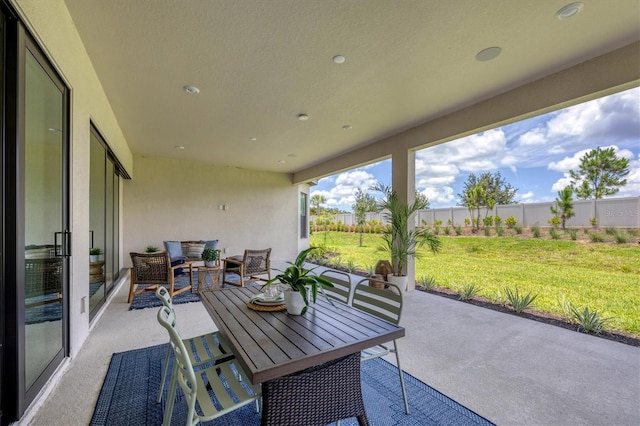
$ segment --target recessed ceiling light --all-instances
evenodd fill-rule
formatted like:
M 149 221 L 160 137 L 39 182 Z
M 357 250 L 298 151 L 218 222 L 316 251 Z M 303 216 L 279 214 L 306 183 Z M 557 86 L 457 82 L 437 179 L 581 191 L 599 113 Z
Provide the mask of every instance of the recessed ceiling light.
M 351 130 L 352 128 L 352 126 L 347 124 L 348 125 L 343 125 L 342 128 L 344 130 Z
M 283 160 L 278 160 L 278 163 L 283 164 L 286 162 Z
M 585 3 L 580 2 L 571 3 L 566 5 L 560 9 L 556 12 L 555 17 L 560 20 L 565 20 L 570 18 L 578 14 L 582 9 Z
M 347 59 L 343 56 L 341 55 L 337 55 L 332 58 L 333 62 L 337 64 L 341 64 L 345 62 L 346 60 Z
M 249 140 L 252 141 L 257 141 L 257 138 L 255 137 L 250 137 Z
M 305 121 L 309 120 L 309 116 L 306 114 L 300 114 L 299 113 L 298 118 L 301 121 Z
M 495 58 L 501 54 L 502 50 L 500 47 L 491 47 L 480 51 L 476 56 L 476 60 L 481 61 L 487 61 L 491 60 Z
M 175 146 L 174 149 L 179 150 L 183 150 L 186 148 L 183 146 Z
M 192 94 L 197 94 L 201 91 L 197 87 L 188 85 L 189 86 L 184 86 L 183 88 L 187 93 Z

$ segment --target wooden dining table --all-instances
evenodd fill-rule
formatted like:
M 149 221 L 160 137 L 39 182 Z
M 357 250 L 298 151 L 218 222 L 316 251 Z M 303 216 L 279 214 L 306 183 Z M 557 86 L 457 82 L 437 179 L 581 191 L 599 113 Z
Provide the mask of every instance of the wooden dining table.
M 260 286 L 205 291 L 199 294 L 202 302 L 220 332 L 226 336 L 248 379 L 254 384 L 262 384 L 263 400 L 262 425 L 324 424 L 348 417 L 356 417 L 361 425 L 368 425 L 360 385 L 360 350 L 405 336 L 404 328 L 339 302 L 330 303 L 324 296 L 319 294 L 316 302 L 311 305 L 305 315 L 289 315 L 286 311 L 268 312 L 252 310 L 247 306 L 254 295 L 260 292 Z

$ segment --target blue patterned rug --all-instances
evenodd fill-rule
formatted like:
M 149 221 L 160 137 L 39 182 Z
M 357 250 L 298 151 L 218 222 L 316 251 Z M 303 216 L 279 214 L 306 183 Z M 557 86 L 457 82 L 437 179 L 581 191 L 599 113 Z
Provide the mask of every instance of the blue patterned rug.
M 54 300 L 58 299 L 56 294 L 48 294 L 25 299 L 25 324 L 33 324 L 51 321 L 57 321 L 62 319 L 62 303 Z M 103 288 L 104 282 L 97 282 L 95 283 L 90 283 L 90 297 L 94 295 L 100 288 Z M 46 302 L 48 301 L 52 301 L 49 303 L 38 305 L 38 303 Z
M 135 295 L 130 305 L 129 310 L 159 307 L 162 305 L 161 301 L 155 296 L 155 292 L 150 291 Z M 172 301 L 173 304 L 182 304 L 186 303 L 201 302 L 197 292 L 198 272 L 194 270 L 193 275 L 193 291 L 186 291 L 175 296 Z M 174 283 L 175 290 L 189 286 L 189 277 L 188 272 L 175 278 Z M 236 274 L 227 274 L 227 280 L 232 282 L 240 279 Z M 262 285 L 263 283 L 258 282 L 249 284 L 250 285 Z M 146 286 L 140 285 L 135 288 L 140 289 Z M 222 276 L 220 273 L 219 282 L 222 282 Z M 209 285 L 211 282 L 209 277 L 207 277 Z M 221 287 L 229 287 L 225 285 Z
M 404 426 L 445 425 L 459 426 L 474 425 L 492 425 L 492 423 L 405 372 L 405 382 L 410 408 L 410 415 L 404 414 L 404 406 L 396 367 L 381 358 L 362 363 L 362 385 L 366 409 L 371 425 L 400 425 Z M 160 381 L 162 364 L 167 348 L 166 344 L 142 349 L 113 354 L 91 421 L 91 426 L 116 425 L 158 425 L 162 423 L 164 404 L 155 402 Z M 219 426 L 260 425 L 260 414 L 256 413 L 252 404 L 250 404 L 205 424 Z M 180 389 L 177 395 L 172 418 L 172 425 L 185 425 L 187 407 Z M 356 419 L 342 420 L 341 425 L 349 426 L 357 425 Z M 169 386 L 165 386 L 165 397 Z

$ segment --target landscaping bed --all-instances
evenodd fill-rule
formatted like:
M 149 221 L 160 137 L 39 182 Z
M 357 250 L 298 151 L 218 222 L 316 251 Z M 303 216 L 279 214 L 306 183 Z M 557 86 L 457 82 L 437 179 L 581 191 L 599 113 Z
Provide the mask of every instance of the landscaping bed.
M 471 299 L 460 303 L 469 303 L 473 305 L 517 316 L 560 327 L 578 332 L 578 325 L 569 321 L 562 317 L 557 315 L 532 309 L 528 309 L 521 313 L 515 313 L 513 309 L 502 304 L 494 303 L 483 297 L 476 296 Z M 607 339 L 636 347 L 640 347 L 640 338 L 635 337 L 631 334 L 620 331 L 604 330 L 597 334 L 590 334 L 590 335 Z M 416 286 L 416 290 L 425 292 L 459 301 L 459 294 L 452 290 L 444 288 L 435 288 L 430 290 L 426 290 L 420 286 Z

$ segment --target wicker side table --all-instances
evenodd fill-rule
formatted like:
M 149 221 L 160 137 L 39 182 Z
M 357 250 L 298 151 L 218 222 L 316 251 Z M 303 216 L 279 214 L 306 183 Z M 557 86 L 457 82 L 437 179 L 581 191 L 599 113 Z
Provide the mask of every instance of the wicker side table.
M 220 274 L 220 265 L 212 267 L 200 266 L 195 267 L 198 273 L 197 284 L 197 291 L 200 292 L 206 290 L 219 290 L 220 288 L 219 274 Z M 209 287 L 207 277 L 211 277 L 211 284 Z

